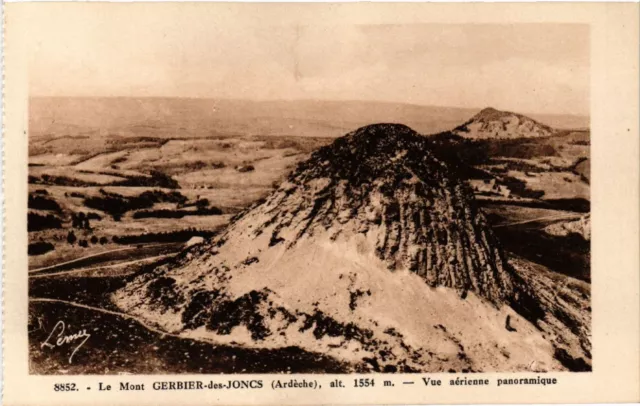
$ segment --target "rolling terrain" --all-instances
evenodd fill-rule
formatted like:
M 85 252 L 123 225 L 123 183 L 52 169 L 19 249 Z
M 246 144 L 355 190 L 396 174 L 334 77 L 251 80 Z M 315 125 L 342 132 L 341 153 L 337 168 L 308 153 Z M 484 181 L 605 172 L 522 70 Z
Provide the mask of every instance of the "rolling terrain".
M 523 355 L 532 350 L 537 360 L 535 370 L 587 370 L 591 368 L 590 330 L 589 133 L 587 120 L 571 117 L 539 117 L 505 137 L 467 137 L 455 130 L 481 116 L 491 129 L 526 117 L 514 113 L 382 104 L 350 102 L 256 102 L 184 100 L 69 100 L 59 103 L 38 99 L 31 109 L 29 177 L 30 328 L 33 332 L 32 369 L 33 373 L 82 372 L 83 367 L 65 365 L 64 357 L 48 358 L 36 345 L 48 328 L 41 321 L 74 308 L 84 326 L 108 318 L 115 330 L 99 333 L 107 338 L 125 326 L 132 329 L 131 345 L 118 351 L 113 340 L 90 344 L 106 361 L 85 372 L 108 373 L 151 371 L 144 358 L 150 354 L 168 372 L 217 372 L 234 355 L 231 372 L 244 372 L 258 354 L 270 354 L 273 363 L 255 365 L 255 372 L 387 371 L 477 371 L 528 370 L 532 365 Z M 167 351 L 186 347 L 213 352 L 202 365 L 169 357 Z M 141 343 L 157 331 L 173 333 L 159 351 Z M 410 126 L 363 127 L 382 118 Z M 362 193 L 374 184 L 381 201 Z M 208 313 L 183 314 L 208 304 Z M 429 234 L 426 230 L 437 224 L 446 231 Z M 222 311 L 235 315 L 232 321 L 215 315 Z M 430 309 L 416 322 L 417 308 Z M 344 184 L 329 182 L 321 179 L 344 179 Z

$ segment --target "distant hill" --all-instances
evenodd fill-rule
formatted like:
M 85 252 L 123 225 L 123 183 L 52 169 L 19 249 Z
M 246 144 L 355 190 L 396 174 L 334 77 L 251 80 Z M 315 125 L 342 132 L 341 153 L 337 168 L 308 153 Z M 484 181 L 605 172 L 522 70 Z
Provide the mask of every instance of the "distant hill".
M 355 101 L 252 101 L 172 98 L 31 98 L 30 103 L 30 136 L 50 136 L 103 135 L 172 137 L 203 137 L 221 135 L 276 135 L 336 137 L 372 122 L 393 122 L 406 124 L 423 134 L 431 134 L 452 129 L 464 122 L 475 113 L 477 109 L 413 105 L 409 104 Z M 568 116 L 534 116 L 558 128 L 588 127 L 588 118 Z
M 452 132 L 457 135 L 462 137 L 474 139 L 485 139 L 489 138 L 504 139 L 510 139 L 534 137 L 547 137 L 555 134 L 556 130 L 535 120 L 520 114 L 504 111 L 497 110 L 493 108 L 485 108 L 478 113 L 465 123 L 455 128 Z

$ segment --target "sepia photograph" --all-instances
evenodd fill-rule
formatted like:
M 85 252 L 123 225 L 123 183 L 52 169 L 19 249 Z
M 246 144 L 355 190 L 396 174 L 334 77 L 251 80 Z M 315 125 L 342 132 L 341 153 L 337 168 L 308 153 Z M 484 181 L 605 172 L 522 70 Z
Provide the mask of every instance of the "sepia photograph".
M 45 2 L 10 0 L 3 9 L 2 186 L 2 393 L 6 406 L 164 405 L 595 404 L 640 401 L 640 160 L 640 24 L 639 3 L 413 3 Z
M 590 29 L 588 24 L 535 23 L 493 24 L 281 24 L 276 21 L 238 18 L 225 28 L 207 23 L 207 12 L 177 16 L 169 27 L 160 19 L 127 19 L 125 7 L 112 9 L 96 23 L 72 9 L 35 27 L 28 83 L 28 320 L 29 374 L 60 374 L 367 373 L 588 372 L 599 367 L 592 362 L 591 320 L 590 75 Z

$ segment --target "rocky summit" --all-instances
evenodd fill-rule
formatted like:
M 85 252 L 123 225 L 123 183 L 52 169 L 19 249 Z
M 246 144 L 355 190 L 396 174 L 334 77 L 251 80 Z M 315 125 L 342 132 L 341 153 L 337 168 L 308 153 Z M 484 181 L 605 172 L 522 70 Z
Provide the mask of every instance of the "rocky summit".
M 268 196 L 235 217 L 225 231 L 212 239 L 189 248 L 173 260 L 136 276 L 112 297 L 118 307 L 152 325 L 175 334 L 218 343 L 253 348 L 296 348 L 333 357 L 359 371 L 531 371 L 531 359 L 536 359 L 534 370 L 561 370 L 565 367 L 554 357 L 554 348 L 537 324 L 545 314 L 527 285 L 509 264 L 466 185 L 451 174 L 446 164 L 430 153 L 427 139 L 405 125 L 379 124 L 363 127 L 314 152 L 309 159 L 303 162 Z
M 511 112 L 501 111 L 490 107 L 484 109 L 463 124 L 455 128 L 452 132 L 457 135 L 467 138 L 476 139 L 486 139 L 490 138 L 505 139 L 512 139 L 532 137 L 547 137 L 555 134 L 556 131 L 552 128 L 523 115 Z

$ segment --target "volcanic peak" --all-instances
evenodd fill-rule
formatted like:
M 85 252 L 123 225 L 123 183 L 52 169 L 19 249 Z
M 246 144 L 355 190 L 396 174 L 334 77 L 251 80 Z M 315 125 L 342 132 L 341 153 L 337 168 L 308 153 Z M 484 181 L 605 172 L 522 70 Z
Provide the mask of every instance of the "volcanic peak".
M 475 336 L 485 337 L 504 322 L 506 303 L 514 310 L 513 319 L 523 318 L 535 324 L 544 314 L 523 279 L 509 265 L 483 214 L 475 207 L 472 193 L 463 182 L 450 175 L 446 164 L 430 153 L 428 140 L 406 126 L 395 124 L 376 124 L 359 129 L 314 152 L 271 194 L 232 220 L 226 230 L 209 242 L 194 246 L 166 263 L 136 277 L 112 297 L 121 309 L 159 323 L 168 331 L 220 337 L 232 335 L 233 328 L 243 326 L 251 333 L 249 337 L 235 335 L 232 340 L 250 345 L 299 346 L 308 350 L 338 354 L 342 357 L 360 358 L 352 348 L 357 348 L 403 371 L 471 368 L 471 362 L 457 337 L 470 341 L 465 350 L 479 355 L 499 347 L 476 345 Z M 517 332 L 510 332 L 506 339 L 521 346 L 525 324 L 519 323 Z M 470 329 L 469 324 L 480 326 L 473 334 L 448 333 Z M 342 344 L 323 340 L 324 335 L 341 340 Z M 444 358 L 436 356 L 443 351 L 449 355 Z M 527 330 L 538 335 L 530 325 Z
M 499 244 L 493 235 L 484 217 L 477 209 L 471 192 L 464 183 L 451 174 L 444 162 L 439 160 L 429 151 L 429 140 L 402 124 L 377 124 L 361 128 L 316 151 L 308 160 L 300 164 L 282 185 L 267 198 L 234 220 L 229 230 L 247 228 L 251 223 L 254 236 L 270 235 L 269 248 L 282 244 L 288 251 L 310 239 L 335 241 L 355 238 L 360 235 L 369 240 L 371 250 L 390 270 L 407 269 L 419 275 L 432 287 L 443 286 L 455 289 L 463 296 L 472 291 L 494 303 L 530 302 L 524 288 L 507 264 Z
M 543 137 L 554 135 L 555 130 L 548 126 L 521 114 L 507 111 L 502 111 L 491 107 L 487 107 L 475 115 L 469 120 L 452 131 L 454 134 L 468 138 L 510 138 Z

